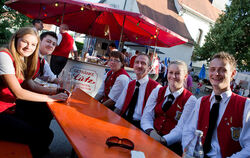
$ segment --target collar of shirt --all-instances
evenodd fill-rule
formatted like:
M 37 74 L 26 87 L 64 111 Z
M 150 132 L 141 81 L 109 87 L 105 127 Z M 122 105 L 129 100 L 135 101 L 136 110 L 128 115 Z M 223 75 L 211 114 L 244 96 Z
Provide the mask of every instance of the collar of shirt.
M 40 52 L 39 50 L 38 56 L 43 59 L 44 57 Z
M 221 103 L 226 104 L 227 102 L 230 98 L 232 94 L 232 91 L 230 90 L 227 91 L 220 94 L 220 95 L 222 98 Z M 212 105 L 215 101 L 215 95 L 214 90 L 211 95 L 209 101 L 210 99 L 210 101 Z
M 147 74 L 146 76 L 139 80 L 135 80 L 137 81 L 141 84 L 139 85 L 142 85 L 148 82 L 149 80 L 149 78 Z
M 178 90 L 173 93 L 172 93 L 175 98 L 176 99 L 181 93 L 182 95 L 182 93 L 184 90 L 183 86 L 182 88 Z M 168 85 L 166 92 L 165 93 L 165 97 L 164 95 L 165 99 L 170 93 L 171 95 L 171 92 Z

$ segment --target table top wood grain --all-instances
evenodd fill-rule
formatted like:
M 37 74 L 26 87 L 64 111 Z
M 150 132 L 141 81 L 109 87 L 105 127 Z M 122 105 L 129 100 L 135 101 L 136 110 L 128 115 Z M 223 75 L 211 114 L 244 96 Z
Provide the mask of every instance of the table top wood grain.
M 77 88 L 73 92 L 71 96 L 67 102 L 52 102 L 48 103 L 48 107 L 49 106 L 58 123 L 61 127 L 77 154 L 79 158 L 130 158 L 131 156 L 130 151 L 126 149 L 119 147 L 113 147 L 109 148 L 105 143 L 107 138 L 113 136 L 117 136 L 120 138 L 125 138 L 129 139 L 134 142 L 135 147 L 134 150 L 144 152 L 146 158 L 153 158 L 157 157 L 162 158 L 179 158 L 179 156 L 164 146 L 147 135 L 142 131 L 134 126 L 118 115 L 81 90 Z

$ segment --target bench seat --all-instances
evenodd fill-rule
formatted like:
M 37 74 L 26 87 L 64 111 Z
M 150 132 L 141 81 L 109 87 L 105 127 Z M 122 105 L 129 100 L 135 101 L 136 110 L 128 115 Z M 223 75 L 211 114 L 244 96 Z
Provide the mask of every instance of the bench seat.
M 11 142 L 4 141 L 0 141 L 0 158 L 32 158 L 32 155 L 28 146 L 29 145 L 22 144 Z

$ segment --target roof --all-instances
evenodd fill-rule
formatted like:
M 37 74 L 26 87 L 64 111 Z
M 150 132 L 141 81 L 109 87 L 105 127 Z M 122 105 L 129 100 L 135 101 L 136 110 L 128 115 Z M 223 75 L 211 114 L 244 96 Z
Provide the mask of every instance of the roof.
M 158 23 L 164 26 L 170 30 L 188 39 L 188 43 L 193 43 L 193 40 L 186 27 L 183 19 L 181 16 L 179 16 L 174 3 L 174 0 L 157 0 L 157 3 L 156 1 L 148 0 L 137 0 L 137 3 L 140 13 L 152 19 Z
M 191 8 L 196 11 L 205 16 L 214 21 L 216 21 L 216 20 L 219 16 L 219 15 L 223 13 L 222 11 L 213 6 L 209 0 L 178 0 L 181 5 L 184 5 L 190 8 Z

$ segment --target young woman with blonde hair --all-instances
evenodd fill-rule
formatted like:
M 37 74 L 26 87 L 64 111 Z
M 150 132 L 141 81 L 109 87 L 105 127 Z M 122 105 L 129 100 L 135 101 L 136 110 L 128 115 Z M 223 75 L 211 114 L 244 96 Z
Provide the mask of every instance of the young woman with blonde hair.
M 62 101 L 66 101 L 69 95 L 62 93 L 51 95 L 46 95 L 33 92 L 22 88 L 22 84 L 23 80 L 28 80 L 32 78 L 36 70 L 37 66 L 39 43 L 39 38 L 36 31 L 31 28 L 26 27 L 22 28 L 15 33 L 10 40 L 9 49 L 3 48 L 0 49 L 0 124 L 1 128 L 0 133 L 0 140 L 15 141 L 15 142 L 24 143 L 29 145 L 34 156 L 38 156 L 48 151 L 48 146 L 51 142 L 53 138 L 53 132 L 46 127 L 38 124 L 40 123 L 35 124 L 33 118 L 29 118 L 28 112 L 32 112 L 34 116 L 35 115 L 46 118 L 47 116 L 40 115 L 41 111 L 41 107 L 35 104 L 27 113 L 27 108 L 22 108 L 24 107 L 19 100 L 24 100 L 36 102 Z M 47 109 L 49 111 L 46 105 L 43 109 Z

